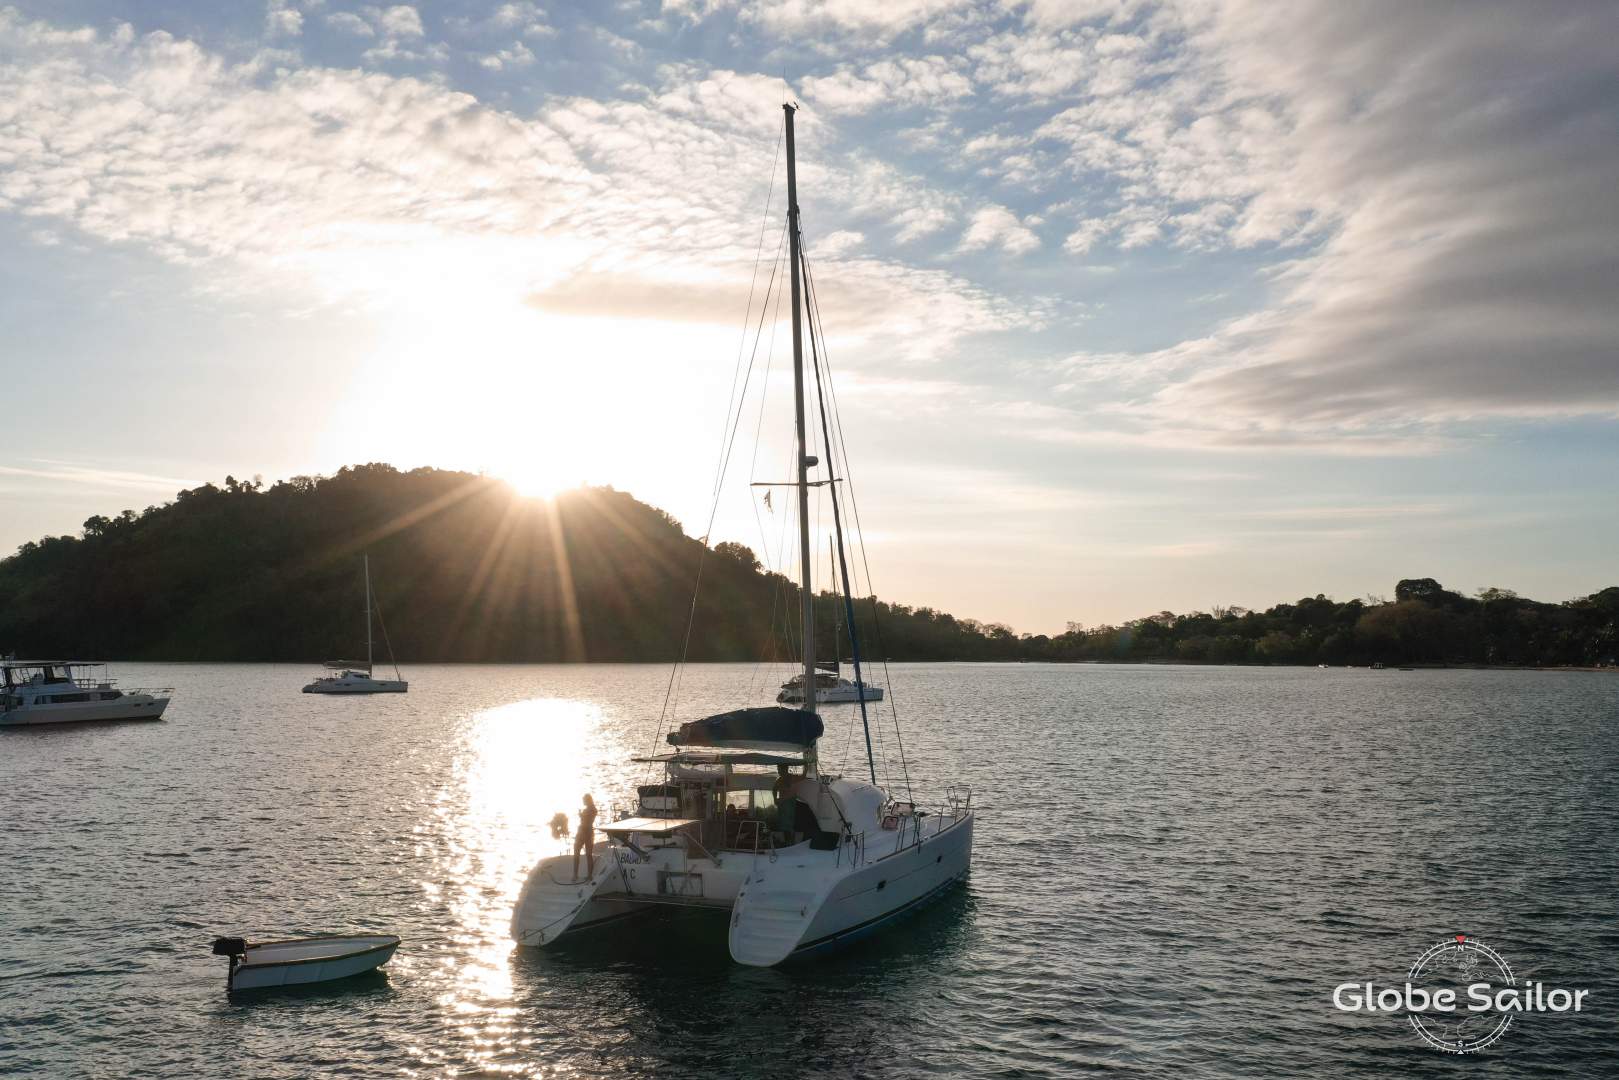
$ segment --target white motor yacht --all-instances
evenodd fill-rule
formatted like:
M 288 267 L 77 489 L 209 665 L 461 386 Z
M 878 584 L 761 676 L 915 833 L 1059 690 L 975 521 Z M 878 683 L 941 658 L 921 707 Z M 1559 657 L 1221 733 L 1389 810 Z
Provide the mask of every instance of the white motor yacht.
M 327 694 L 367 694 L 408 692 L 408 681 L 402 680 L 389 643 L 389 659 L 397 677 L 393 680 L 377 679 L 373 673 L 373 651 L 372 616 L 375 609 L 371 588 L 368 555 L 363 560 L 365 581 L 366 659 L 363 663 L 358 661 L 331 661 L 326 666 L 339 674 L 319 677 L 303 688 L 304 693 Z M 380 611 L 376 614 L 380 622 Z
M 106 664 L 78 661 L 30 661 L 0 660 L 0 725 L 28 725 L 99 721 L 160 720 L 173 694 L 172 688 L 120 688 L 106 674 Z
M 740 708 L 679 724 L 665 736 L 672 750 L 636 761 L 663 767 L 662 781 L 639 787 L 636 805 L 599 830 L 607 839 L 593 860 L 564 855 L 541 859 L 528 876 L 514 909 L 511 933 L 521 945 L 548 947 L 572 934 L 597 929 L 666 905 L 713 909 L 729 918 L 729 955 L 744 965 L 769 966 L 869 935 L 942 893 L 969 873 L 975 820 L 968 788 L 947 789 L 945 804 L 925 810 L 912 800 L 906 778 L 902 794 L 879 787 L 866 703 L 879 695 L 856 691 L 865 734 L 865 779 L 834 775 L 822 770 L 817 747 L 825 726 L 811 703 Z M 799 536 L 800 687 L 817 685 L 808 496 L 813 487 L 830 492 L 838 585 L 857 689 L 862 680 L 861 655 L 844 533 L 843 495 L 836 486 L 848 479 L 848 460 L 838 460 L 824 378 L 830 379 L 813 302 L 813 280 L 801 255 L 792 105 L 786 104 L 784 129 L 792 292 L 796 473 L 796 508 Z M 812 479 L 810 470 L 821 464 L 807 446 L 805 403 L 811 389 L 818 392 L 821 445 L 828 457 L 825 473 Z M 813 385 L 807 381 L 803 341 L 807 325 L 814 365 Z M 810 319 L 802 311 L 802 292 L 810 294 Z

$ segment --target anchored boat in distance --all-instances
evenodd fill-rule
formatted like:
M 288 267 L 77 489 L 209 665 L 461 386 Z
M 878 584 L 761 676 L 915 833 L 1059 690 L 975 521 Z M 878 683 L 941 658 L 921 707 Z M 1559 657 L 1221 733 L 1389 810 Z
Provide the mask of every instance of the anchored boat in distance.
M 373 650 L 372 617 L 376 608 L 372 596 L 368 556 L 363 558 L 365 586 L 366 661 L 329 661 L 327 667 L 341 673 L 318 678 L 303 688 L 303 693 L 338 694 L 404 693 L 408 691 L 408 683 L 401 677 L 389 643 L 388 646 L 390 663 L 395 669 L 396 680 L 380 680 L 373 677 Z M 383 630 L 386 644 L 387 638 L 385 626 Z M 380 610 L 377 615 L 380 622 Z
M 120 688 L 106 674 L 106 664 L 86 661 L 18 661 L 10 658 L 0 663 L 0 725 L 32 725 L 78 722 L 146 720 L 159 720 L 173 695 L 172 688 Z
M 662 781 L 639 786 L 636 805 L 602 830 L 609 843 L 593 860 L 563 854 L 538 861 L 515 903 L 511 931 L 519 945 L 550 946 L 569 933 L 598 928 L 669 905 L 716 909 L 729 915 L 729 955 L 744 965 L 769 966 L 867 935 L 943 893 L 970 870 L 974 822 L 970 788 L 947 788 L 945 805 L 927 811 L 912 801 L 906 776 L 902 794 L 879 787 L 866 704 L 879 695 L 864 690 L 838 483 L 847 482 L 847 460 L 836 461 L 829 394 L 818 395 L 821 442 L 828 459 L 824 478 L 811 479 L 810 470 L 821 463 L 806 444 L 806 386 L 800 289 L 807 285 L 812 309 L 808 322 L 816 391 L 830 378 L 813 303 L 813 281 L 801 256 L 792 105 L 785 105 L 785 124 L 792 301 L 797 466 L 795 481 L 799 538 L 800 598 L 811 599 L 808 493 L 812 486 L 830 490 L 839 591 L 851 647 L 855 694 L 865 738 L 869 780 L 823 773 L 817 748 L 825 727 L 811 700 L 796 709 L 774 705 L 737 709 L 684 723 L 666 735 L 671 751 L 634 760 L 663 767 Z M 817 684 L 813 602 L 801 602 L 799 688 Z
M 837 662 L 827 662 L 818 666 L 815 678 L 815 702 L 822 704 L 837 704 L 881 701 L 884 697 L 883 687 L 871 685 L 841 677 Z M 802 704 L 804 700 L 804 674 L 794 674 L 782 687 L 776 699 L 779 703 Z

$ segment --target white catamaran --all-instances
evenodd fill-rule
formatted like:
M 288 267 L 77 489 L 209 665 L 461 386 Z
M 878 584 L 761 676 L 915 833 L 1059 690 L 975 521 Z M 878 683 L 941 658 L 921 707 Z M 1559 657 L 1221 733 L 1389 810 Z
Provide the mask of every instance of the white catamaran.
M 940 894 L 968 875 L 974 824 L 970 789 L 951 788 L 946 805 L 932 813 L 879 787 L 864 696 L 857 690 L 866 739 L 869 781 L 823 773 L 816 747 L 825 727 L 812 702 L 799 709 L 770 706 L 738 709 L 678 725 L 666 738 L 673 751 L 635 760 L 663 766 L 662 782 L 640 785 L 634 810 L 603 828 L 609 843 L 592 861 L 563 855 L 541 859 L 531 872 L 514 908 L 511 934 L 520 945 L 549 946 L 568 934 L 606 926 L 666 904 L 710 908 L 729 913 L 729 953 L 739 964 L 769 966 L 861 937 Z M 802 612 L 802 685 L 816 683 L 808 501 L 809 488 L 834 482 L 809 478 L 818 461 L 807 448 L 801 279 L 802 262 L 793 132 L 795 105 L 784 105 L 794 356 L 798 511 Z M 856 688 L 863 687 L 839 504 L 833 498 L 843 602 L 850 631 Z M 831 446 L 823 396 L 820 415 L 824 443 Z M 817 322 L 809 321 L 812 350 L 817 342 Z
M 837 657 L 841 655 L 841 627 L 835 625 L 834 642 L 834 658 L 826 660 L 818 660 L 814 684 L 814 701 L 819 704 L 843 704 L 881 701 L 884 697 L 883 687 L 869 684 L 862 680 L 852 680 L 842 677 L 840 663 Z M 777 702 L 792 704 L 804 704 L 804 674 L 797 673 L 784 683 L 776 697 Z M 829 536 L 830 569 L 835 573 L 837 564 L 836 551 Z
M 363 560 L 365 581 L 366 661 L 362 664 L 357 661 L 331 661 L 326 666 L 330 669 L 338 670 L 339 674 L 320 677 L 303 687 L 303 693 L 330 694 L 355 694 L 404 693 L 408 691 L 408 682 L 401 677 L 391 649 L 388 644 L 390 664 L 395 670 L 396 680 L 375 679 L 373 675 L 373 646 L 372 621 L 374 608 L 369 571 L 369 561 L 366 555 Z

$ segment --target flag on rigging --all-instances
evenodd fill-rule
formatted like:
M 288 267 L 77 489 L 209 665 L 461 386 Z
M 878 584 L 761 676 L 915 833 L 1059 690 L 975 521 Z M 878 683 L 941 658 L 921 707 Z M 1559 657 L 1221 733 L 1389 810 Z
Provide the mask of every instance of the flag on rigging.
M 767 510 L 773 513 L 773 508 L 771 498 L 771 492 L 768 490 L 764 493 L 763 502 Z

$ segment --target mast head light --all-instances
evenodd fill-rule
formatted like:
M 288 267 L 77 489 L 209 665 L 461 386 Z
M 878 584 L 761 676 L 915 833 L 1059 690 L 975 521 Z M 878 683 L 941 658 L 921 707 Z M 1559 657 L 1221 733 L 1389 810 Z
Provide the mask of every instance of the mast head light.
M 805 455 L 803 459 L 803 463 L 806 468 L 814 467 L 819 464 L 819 460 L 817 456 L 811 455 Z

